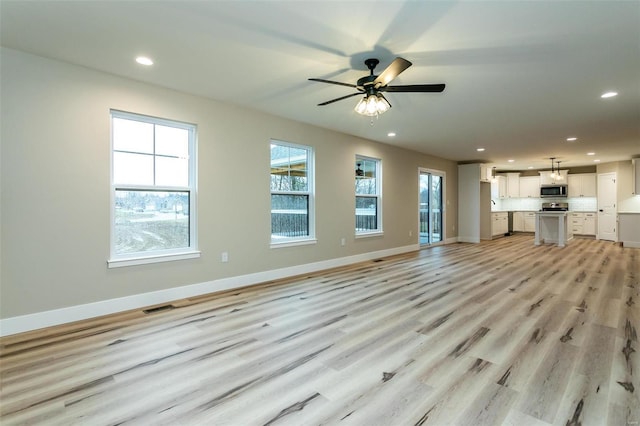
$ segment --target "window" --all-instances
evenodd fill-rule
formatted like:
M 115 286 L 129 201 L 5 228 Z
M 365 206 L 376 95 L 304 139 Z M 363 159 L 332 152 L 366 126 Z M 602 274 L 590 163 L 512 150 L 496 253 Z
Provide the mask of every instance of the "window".
M 314 186 L 313 173 L 313 151 L 311 147 L 296 145 L 272 140 L 270 147 L 271 152 L 270 169 L 271 209 L 271 244 L 278 244 L 314 241 L 314 207 L 313 190 Z
M 380 160 L 360 156 L 356 156 L 355 167 L 355 229 L 357 235 L 369 234 L 382 232 L 381 209 L 381 188 L 380 184 L 381 172 Z
M 184 258 L 196 257 L 195 216 L 195 125 L 116 111 L 111 111 L 112 145 L 112 222 L 110 267 Z

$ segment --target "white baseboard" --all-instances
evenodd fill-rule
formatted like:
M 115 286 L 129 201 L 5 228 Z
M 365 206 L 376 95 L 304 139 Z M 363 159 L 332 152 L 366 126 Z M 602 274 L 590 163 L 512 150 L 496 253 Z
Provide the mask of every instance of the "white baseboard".
M 640 242 L 630 241 L 623 241 L 623 247 L 638 248 L 640 248 Z
M 211 281 L 107 300 L 8 318 L 0 320 L 0 337 L 72 322 L 141 308 L 205 294 L 244 287 L 260 283 L 347 265 L 393 255 L 401 254 L 419 250 L 419 244 L 410 245 L 351 256 L 289 267 Z

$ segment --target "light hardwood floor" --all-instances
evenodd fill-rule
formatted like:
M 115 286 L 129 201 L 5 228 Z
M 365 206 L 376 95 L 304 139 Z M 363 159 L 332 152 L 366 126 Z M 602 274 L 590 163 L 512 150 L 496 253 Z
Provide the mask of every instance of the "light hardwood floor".
M 174 302 L 174 308 L 150 313 L 130 312 L 1 339 L 1 394 L 0 423 L 57 425 L 168 424 L 197 425 L 586 425 L 636 425 L 640 420 L 640 348 L 637 331 L 640 319 L 640 249 L 624 248 L 610 242 L 576 238 L 566 248 L 533 245 L 533 237 L 518 235 L 480 244 L 454 244 L 219 294 Z

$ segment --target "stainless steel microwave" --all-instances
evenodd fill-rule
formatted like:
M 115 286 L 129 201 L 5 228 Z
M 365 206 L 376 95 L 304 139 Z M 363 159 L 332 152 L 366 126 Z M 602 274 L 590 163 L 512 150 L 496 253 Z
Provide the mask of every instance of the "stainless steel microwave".
M 558 198 L 566 198 L 568 195 L 568 186 L 565 184 L 549 184 L 545 185 L 541 185 L 540 190 L 540 198 L 551 198 L 553 197 Z

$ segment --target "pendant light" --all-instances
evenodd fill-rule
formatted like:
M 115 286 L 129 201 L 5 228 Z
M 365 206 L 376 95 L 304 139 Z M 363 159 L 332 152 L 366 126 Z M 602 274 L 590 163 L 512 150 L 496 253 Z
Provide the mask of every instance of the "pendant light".
M 496 171 L 496 166 L 493 166 L 492 169 L 492 176 L 491 181 L 492 183 L 496 183 L 497 182 Z
M 557 161 L 557 170 L 556 179 L 558 180 L 562 180 L 563 178 L 561 173 L 560 172 L 560 161 Z
M 550 177 L 553 180 L 555 180 L 557 176 L 554 170 L 554 161 L 556 157 L 550 157 L 552 167 Z

